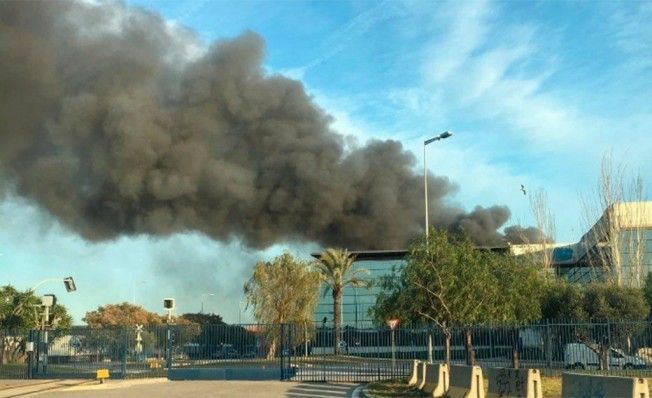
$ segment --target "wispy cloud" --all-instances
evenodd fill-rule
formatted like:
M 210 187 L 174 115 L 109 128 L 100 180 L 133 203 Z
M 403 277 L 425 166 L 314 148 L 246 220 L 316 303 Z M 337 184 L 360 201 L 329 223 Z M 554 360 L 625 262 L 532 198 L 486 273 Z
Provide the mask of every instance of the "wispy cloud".
M 612 24 L 616 29 L 616 43 L 619 49 L 629 58 L 628 65 L 633 70 L 643 71 L 652 69 L 652 2 L 645 1 L 626 3 L 630 8 L 621 7 L 612 16 Z
M 377 25 L 382 22 L 399 16 L 405 12 L 401 3 L 388 0 L 384 0 L 376 5 L 359 13 L 353 17 L 343 25 L 338 27 L 325 37 L 320 46 L 321 55 L 304 65 L 283 70 L 280 72 L 292 78 L 302 80 L 308 70 L 312 69 L 326 62 L 348 48 L 352 42 L 358 39 Z
M 432 21 L 433 24 L 442 25 L 444 33 L 442 39 L 430 43 L 426 48 L 427 57 L 424 65 L 425 73 L 429 83 L 434 84 L 441 83 L 458 71 L 472 54 L 484 41 L 488 32 L 487 20 L 490 16 L 490 8 L 488 0 L 482 0 L 473 2 L 448 2 Z
M 585 140 L 584 129 L 580 128 L 584 120 L 581 112 L 546 90 L 545 83 L 556 71 L 555 55 L 551 53 L 546 62 L 539 64 L 533 62 L 541 50 L 536 41 L 537 27 L 530 24 L 522 23 L 511 25 L 500 19 L 499 10 L 492 3 L 484 2 L 468 3 L 462 8 L 451 11 L 457 14 L 453 16 L 443 34 L 443 38 L 437 39 L 427 46 L 423 64 L 424 81 L 428 90 L 445 96 L 446 101 L 439 100 L 451 110 L 465 109 L 477 117 L 508 128 L 504 131 L 519 139 L 537 143 L 537 150 L 574 150 L 579 142 Z
M 620 153 L 633 143 L 623 143 L 623 134 L 634 142 L 648 134 L 644 121 L 650 118 L 640 114 L 615 117 L 602 114 L 584 106 L 584 101 L 601 101 L 591 92 L 586 92 L 571 81 L 560 87 L 555 81 L 566 72 L 569 60 L 564 58 L 573 51 L 563 51 L 563 44 L 550 39 L 551 29 L 536 19 L 509 19 L 499 3 L 481 2 L 445 3 L 432 14 L 432 38 L 421 46 L 421 79 L 412 85 L 392 88 L 382 94 L 384 103 L 389 104 L 396 123 L 405 127 L 400 136 L 407 147 L 420 157 L 422 139 L 431 129 L 460 127 L 462 133 L 446 145 L 429 149 L 434 159 L 445 159 L 431 171 L 451 177 L 462 186 L 457 198 L 465 203 L 506 203 L 513 209 L 515 217 L 527 223 L 528 202 L 518 195 L 520 184 L 556 192 L 551 200 L 560 205 L 561 219 L 570 219 L 579 210 L 567 205 L 576 201 L 578 191 L 588 188 L 602 152 L 615 147 Z M 365 116 L 353 108 L 339 107 L 350 111 L 338 113 L 350 125 L 364 126 L 349 130 L 361 135 L 371 124 Z M 631 16 L 619 37 L 627 41 L 650 30 Z M 645 45 L 626 46 L 633 60 L 643 66 L 645 58 Z M 574 223 L 561 227 L 561 238 L 568 240 L 571 233 Z M 635 144 L 638 149 L 651 147 L 650 143 Z M 553 34 L 569 34 L 561 29 Z M 466 133 L 473 137 L 466 139 L 460 138 Z M 385 131 L 392 123 L 384 123 Z M 559 174 L 564 169 L 573 172 Z

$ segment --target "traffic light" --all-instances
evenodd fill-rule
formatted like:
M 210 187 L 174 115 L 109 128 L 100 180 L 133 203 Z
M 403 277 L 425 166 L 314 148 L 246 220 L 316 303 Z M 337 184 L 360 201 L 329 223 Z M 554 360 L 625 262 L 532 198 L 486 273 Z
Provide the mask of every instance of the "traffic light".
M 164 308 L 164 309 L 169 310 L 170 310 L 174 309 L 175 305 L 175 299 L 173 298 L 166 298 L 163 300 Z
M 67 291 L 68 292 L 72 292 L 76 291 L 76 286 L 74 280 L 72 276 L 70 276 L 63 279 L 64 284 Z

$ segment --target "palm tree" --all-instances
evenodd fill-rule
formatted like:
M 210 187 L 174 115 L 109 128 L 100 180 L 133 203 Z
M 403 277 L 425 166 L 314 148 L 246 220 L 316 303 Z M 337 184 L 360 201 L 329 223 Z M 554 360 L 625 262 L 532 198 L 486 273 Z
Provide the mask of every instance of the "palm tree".
M 368 270 L 361 268 L 354 269 L 352 266 L 355 260 L 355 256 L 350 254 L 347 250 L 329 248 L 321 253 L 318 261 L 315 266 L 322 276 L 322 281 L 327 285 L 327 289 L 324 294 L 331 289 L 333 299 L 334 329 L 334 345 L 335 355 L 339 354 L 340 331 L 341 321 L 341 305 L 344 288 L 348 286 L 355 287 L 370 287 L 370 281 L 366 278 Z

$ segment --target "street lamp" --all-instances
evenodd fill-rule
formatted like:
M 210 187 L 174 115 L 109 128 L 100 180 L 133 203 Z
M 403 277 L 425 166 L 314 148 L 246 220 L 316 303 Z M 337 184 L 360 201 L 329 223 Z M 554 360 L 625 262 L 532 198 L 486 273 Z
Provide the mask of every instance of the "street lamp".
M 33 292 L 39 287 L 44 284 L 52 282 L 63 282 L 67 292 L 72 292 L 76 290 L 76 286 L 73 277 L 69 276 L 64 278 L 58 277 L 60 278 L 48 278 L 41 281 L 31 288 L 30 291 Z
M 428 238 L 429 233 L 428 198 L 427 173 L 426 160 L 426 146 L 431 143 L 437 141 L 451 137 L 453 134 L 448 131 L 444 131 L 444 132 L 435 137 L 428 139 L 424 141 L 423 149 L 424 153 L 423 159 L 424 163 L 424 187 L 425 209 L 425 218 L 426 238 Z
M 240 300 L 238 304 L 238 323 L 241 324 L 242 324 L 242 307 L 244 303 L 246 306 L 246 301 L 242 300 Z
M 204 297 L 209 296 L 214 296 L 214 294 L 212 293 L 202 293 L 201 298 L 201 309 L 200 313 L 202 313 L 203 315 L 204 309 Z
M 355 318 L 354 317 L 355 327 L 357 330 L 358 326 L 358 308 L 357 291 L 357 287 L 353 286 L 354 292 L 354 296 Z
M 136 301 L 137 285 L 136 281 L 134 280 L 132 283 L 133 288 L 133 292 L 132 303 L 134 306 L 136 305 Z M 145 280 L 141 280 L 139 285 L 143 285 L 147 283 L 147 281 Z

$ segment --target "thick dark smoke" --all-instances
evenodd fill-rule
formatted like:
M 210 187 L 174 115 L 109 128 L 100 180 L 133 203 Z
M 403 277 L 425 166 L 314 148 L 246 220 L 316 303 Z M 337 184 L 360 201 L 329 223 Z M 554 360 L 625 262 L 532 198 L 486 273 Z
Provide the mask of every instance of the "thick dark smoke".
M 545 243 L 544 242 L 552 243 L 554 239 L 548 237 L 539 229 L 535 227 L 529 227 L 525 228 L 520 226 L 508 226 L 504 230 L 505 235 L 505 239 L 511 243 L 518 244 Z
M 0 1 L 0 171 L 20 195 L 32 199 L 86 239 L 103 240 L 130 234 L 168 234 L 196 229 L 220 241 L 237 236 L 253 247 L 264 247 L 278 241 L 297 239 L 356 248 L 401 248 L 423 228 L 422 179 L 414 172 L 415 158 L 396 141 L 374 141 L 361 148 L 345 151 L 342 137 L 330 129 L 330 117 L 315 105 L 300 83 L 278 75 L 267 75 L 263 68 L 264 41 L 252 32 L 214 44 L 206 53 L 192 59 L 184 56 L 193 35 L 169 28 L 158 16 L 117 4 L 92 5 L 73 1 Z M 505 237 L 496 232 L 510 217 L 506 207 L 479 208 L 468 214 L 441 201 L 457 187 L 445 178 L 429 178 L 432 219 L 438 226 L 463 228 L 479 243 L 503 242 Z

